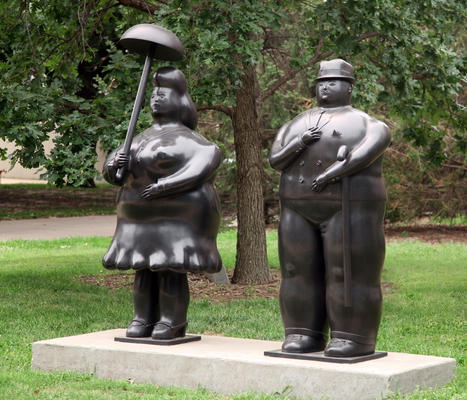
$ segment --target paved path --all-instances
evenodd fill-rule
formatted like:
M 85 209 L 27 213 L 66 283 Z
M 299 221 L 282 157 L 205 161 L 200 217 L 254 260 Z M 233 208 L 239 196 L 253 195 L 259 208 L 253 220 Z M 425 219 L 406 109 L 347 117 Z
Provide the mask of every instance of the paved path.
M 116 225 L 116 215 L 108 216 L 92 216 L 80 217 L 56 218 L 4 221 L 0 221 L 0 241 L 4 241 L 10 239 L 51 239 L 63 237 L 78 236 L 113 236 Z M 0 184 L 27 183 L 47 183 L 46 181 L 5 178 L 1 177 Z
M 49 239 L 74 236 L 113 236 L 116 225 L 116 215 L 108 216 L 93 216 L 60 218 L 35 219 L 25 220 L 6 220 L 0 221 L 0 241 L 4 241 L 10 239 Z

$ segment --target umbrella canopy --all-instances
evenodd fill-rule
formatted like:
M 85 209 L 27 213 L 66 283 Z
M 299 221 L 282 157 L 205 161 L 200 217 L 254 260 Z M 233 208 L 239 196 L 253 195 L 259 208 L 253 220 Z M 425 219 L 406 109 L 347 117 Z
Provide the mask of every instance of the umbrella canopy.
M 180 61 L 183 57 L 183 47 L 179 39 L 170 31 L 162 27 L 150 24 L 139 24 L 128 29 L 122 36 L 120 42 L 123 46 L 131 52 L 137 53 L 146 57 L 151 43 L 157 44 L 157 45 L 154 57 L 156 59 L 168 61 Z

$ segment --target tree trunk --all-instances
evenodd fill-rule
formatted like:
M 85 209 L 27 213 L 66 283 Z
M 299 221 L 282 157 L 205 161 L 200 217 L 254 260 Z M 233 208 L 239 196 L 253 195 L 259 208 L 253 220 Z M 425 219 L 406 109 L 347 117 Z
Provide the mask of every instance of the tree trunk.
M 233 283 L 245 284 L 250 283 L 266 283 L 272 281 L 268 265 L 266 243 L 264 212 L 262 151 L 262 140 L 259 130 L 258 110 L 256 103 L 256 92 L 259 87 L 254 66 L 249 66 L 241 80 L 243 85 L 236 93 L 236 104 L 232 117 L 237 165 L 237 189 L 238 231 L 236 264 L 233 279 Z

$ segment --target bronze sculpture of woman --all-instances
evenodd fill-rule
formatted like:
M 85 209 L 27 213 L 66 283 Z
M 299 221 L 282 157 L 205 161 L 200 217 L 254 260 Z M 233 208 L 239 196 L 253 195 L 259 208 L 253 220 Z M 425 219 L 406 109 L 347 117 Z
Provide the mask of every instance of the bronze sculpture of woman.
M 165 340 L 185 336 L 189 295 L 187 273 L 218 272 L 223 265 L 216 244 L 216 238 L 220 222 L 220 201 L 213 185 L 214 178 L 221 161 L 221 153 L 217 146 L 193 131 L 197 125 L 197 112 L 188 93 L 186 79 L 182 72 L 172 67 L 165 67 L 156 71 L 153 78 L 154 89 L 151 97 L 150 108 L 154 121 L 152 126 L 134 138 L 129 154 L 121 154 L 122 146 L 113 151 L 106 160 L 103 170 L 104 177 L 109 183 L 121 186 L 117 198 L 117 214 L 118 220 L 115 234 L 108 250 L 103 259 L 103 265 L 108 269 L 127 270 L 133 268 L 136 272 L 133 290 L 134 316 L 126 332 L 127 337 L 148 337 Z M 127 172 L 120 183 L 116 178 L 116 171 L 124 166 Z

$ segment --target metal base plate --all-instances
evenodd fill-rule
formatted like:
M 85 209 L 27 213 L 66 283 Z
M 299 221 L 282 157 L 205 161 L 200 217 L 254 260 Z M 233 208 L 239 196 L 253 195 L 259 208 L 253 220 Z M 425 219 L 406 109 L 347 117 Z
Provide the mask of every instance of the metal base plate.
M 114 339 L 115 341 L 131 343 L 146 344 L 156 345 L 169 346 L 181 344 L 196 341 L 200 341 L 202 336 L 194 335 L 188 335 L 179 338 L 164 340 L 156 340 L 149 337 L 138 338 L 124 337 L 115 337 Z
M 384 357 L 387 356 L 387 352 L 379 351 L 375 351 L 375 353 L 368 355 L 352 357 L 330 357 L 324 355 L 324 351 L 320 352 L 306 353 L 287 353 L 280 350 L 265 351 L 264 354 L 266 356 L 284 358 L 297 359 L 313 361 L 329 362 L 334 363 L 339 363 L 352 364 Z

